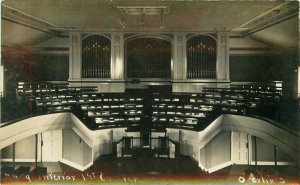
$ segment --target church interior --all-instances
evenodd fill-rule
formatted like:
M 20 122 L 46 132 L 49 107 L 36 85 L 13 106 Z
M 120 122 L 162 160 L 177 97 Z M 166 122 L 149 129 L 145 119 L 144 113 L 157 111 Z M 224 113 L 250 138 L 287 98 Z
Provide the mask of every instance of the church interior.
M 299 23 L 299 2 L 278 0 L 272 1 L 212 1 L 180 0 L 25 0 L 7 0 L 1 2 L 1 47 L 0 84 L 1 107 L 0 126 L 0 184 L 21 184 L 51 182 L 66 184 L 89 182 L 115 184 L 208 184 L 213 182 L 217 184 L 246 183 L 292 184 L 300 182 L 300 149 L 299 112 L 300 98 Z

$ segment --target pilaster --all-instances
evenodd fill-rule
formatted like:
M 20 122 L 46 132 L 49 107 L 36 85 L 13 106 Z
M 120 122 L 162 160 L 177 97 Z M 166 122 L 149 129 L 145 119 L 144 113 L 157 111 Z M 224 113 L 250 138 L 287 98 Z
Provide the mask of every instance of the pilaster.
M 229 39 L 228 32 L 218 32 L 217 41 L 217 65 L 216 63 L 217 80 L 230 80 L 229 73 Z
M 184 33 L 174 33 L 173 53 L 173 55 L 172 60 L 173 58 L 172 65 L 172 79 L 175 80 L 182 80 L 186 79 L 186 34 Z
M 79 80 L 81 77 L 81 39 L 80 32 L 70 32 L 70 38 L 69 63 L 69 80 Z
M 120 80 L 124 79 L 124 70 L 125 72 L 124 63 L 124 40 L 123 33 L 112 33 L 111 38 L 111 49 L 112 53 L 111 58 L 111 79 L 115 79 Z

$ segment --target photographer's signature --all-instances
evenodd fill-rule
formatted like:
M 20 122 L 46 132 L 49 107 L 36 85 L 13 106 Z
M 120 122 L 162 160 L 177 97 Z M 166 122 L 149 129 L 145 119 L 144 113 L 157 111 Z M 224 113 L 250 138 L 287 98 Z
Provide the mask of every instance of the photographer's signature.
M 286 180 L 285 179 L 280 177 L 278 178 L 274 178 L 259 176 L 255 176 L 254 174 L 250 173 L 249 177 L 245 177 L 241 176 L 238 178 L 238 182 L 242 184 L 246 183 L 259 184 L 286 184 Z

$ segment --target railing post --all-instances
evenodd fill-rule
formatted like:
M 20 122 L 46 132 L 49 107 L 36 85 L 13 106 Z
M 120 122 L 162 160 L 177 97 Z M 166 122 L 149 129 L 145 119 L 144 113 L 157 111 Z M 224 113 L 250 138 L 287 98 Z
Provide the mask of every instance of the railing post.
M 15 168 L 15 143 L 13 143 L 13 159 L 12 166 L 14 170 Z
M 254 141 L 255 155 L 255 170 L 257 170 L 257 138 L 258 137 L 254 136 Z
M 35 138 L 35 170 L 37 167 L 38 153 L 38 136 L 36 133 Z
M 274 158 L 275 168 L 276 173 L 277 171 L 277 147 L 278 146 L 274 145 Z

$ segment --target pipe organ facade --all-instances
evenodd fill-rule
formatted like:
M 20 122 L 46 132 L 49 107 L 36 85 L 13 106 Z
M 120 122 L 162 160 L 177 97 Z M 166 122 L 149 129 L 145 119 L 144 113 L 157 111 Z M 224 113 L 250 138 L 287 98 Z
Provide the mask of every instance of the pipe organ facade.
M 160 39 L 156 38 L 136 38 L 138 39 L 129 40 L 126 44 L 126 51 L 125 55 L 126 67 L 126 77 L 130 79 L 131 78 L 158 78 L 171 79 L 171 43 L 165 40 Z
M 150 33 L 144 34 L 122 33 L 118 32 L 114 33 L 93 34 L 89 35 L 78 32 L 71 32 L 70 37 L 71 47 L 70 51 L 69 72 L 69 82 L 80 83 L 92 82 L 101 84 L 114 82 L 123 83 L 137 78 L 140 82 L 147 82 L 147 79 L 155 79 L 159 82 L 172 84 L 176 90 L 179 85 L 183 90 L 187 86 L 201 86 L 206 83 L 214 84 L 214 86 L 230 82 L 229 75 L 229 65 L 228 32 L 219 32 L 210 34 L 204 33 L 184 33 L 162 34 Z M 184 80 L 184 85 L 181 84 Z
M 215 79 L 216 77 L 216 43 L 215 39 L 209 36 L 205 35 L 195 35 L 197 36 L 192 36 L 187 42 L 187 78 L 190 79 Z
M 106 37 L 101 35 L 92 35 L 87 37 L 82 40 L 82 47 L 81 54 L 82 72 L 81 76 L 84 78 L 110 78 L 111 74 L 110 75 L 111 67 L 111 44 L 110 40 Z

